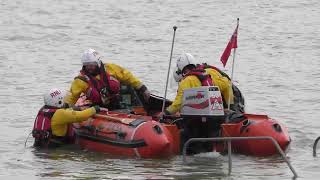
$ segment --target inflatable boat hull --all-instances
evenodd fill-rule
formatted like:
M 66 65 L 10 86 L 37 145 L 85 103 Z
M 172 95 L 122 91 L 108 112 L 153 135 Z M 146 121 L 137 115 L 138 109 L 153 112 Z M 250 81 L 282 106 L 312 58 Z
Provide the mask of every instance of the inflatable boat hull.
M 110 112 L 109 115 L 99 115 L 80 124 L 74 125 L 77 142 L 81 147 L 89 150 L 103 152 L 116 155 L 131 157 L 154 158 L 167 158 L 173 155 L 180 154 L 182 148 L 180 130 L 176 125 L 160 123 L 147 116 L 130 115 Z M 287 149 L 291 141 L 286 128 L 275 120 L 263 115 L 244 114 L 245 119 L 236 123 L 225 123 L 221 125 L 220 137 L 251 137 L 268 136 L 274 138 L 284 151 Z M 255 156 L 270 156 L 278 153 L 271 140 L 236 140 L 232 142 L 232 151 L 236 153 Z M 220 142 L 214 142 L 214 146 L 213 151 L 224 152 L 227 148 L 226 143 Z

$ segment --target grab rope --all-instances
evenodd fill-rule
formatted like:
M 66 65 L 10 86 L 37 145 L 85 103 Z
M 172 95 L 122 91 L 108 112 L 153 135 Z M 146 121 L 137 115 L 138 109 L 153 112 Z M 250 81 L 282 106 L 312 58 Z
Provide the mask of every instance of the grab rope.
M 26 148 L 26 145 L 29 138 L 32 133 L 33 132 L 30 132 L 26 139 L 24 144 L 24 148 Z
M 316 157 L 317 155 L 316 150 L 318 142 L 320 139 L 320 135 L 315 141 L 313 147 L 313 156 Z

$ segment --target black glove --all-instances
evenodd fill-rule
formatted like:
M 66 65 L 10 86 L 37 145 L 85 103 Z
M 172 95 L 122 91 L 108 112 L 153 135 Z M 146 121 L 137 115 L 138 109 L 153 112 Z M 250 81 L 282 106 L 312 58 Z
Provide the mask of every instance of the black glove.
M 143 96 L 143 97 L 146 103 L 147 102 L 148 102 L 150 97 L 150 93 L 146 86 L 144 85 L 143 85 L 138 89 L 138 93 Z
M 143 85 L 138 89 L 139 93 L 143 94 L 147 89 L 148 88 L 144 85 Z
M 100 106 L 96 105 L 92 107 L 96 108 L 95 109 L 96 113 L 99 113 L 100 111 Z

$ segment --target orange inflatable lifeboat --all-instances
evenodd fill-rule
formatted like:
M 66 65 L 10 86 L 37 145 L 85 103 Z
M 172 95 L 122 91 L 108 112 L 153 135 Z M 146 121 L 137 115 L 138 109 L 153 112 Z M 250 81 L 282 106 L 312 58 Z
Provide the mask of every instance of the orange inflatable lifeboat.
M 175 124 L 165 123 L 160 123 L 154 120 L 150 116 L 132 115 L 115 112 L 109 112 L 108 114 L 98 115 L 80 124 L 74 124 L 74 128 L 77 139 L 76 142 L 83 148 L 94 151 L 102 152 L 110 154 L 130 157 L 153 158 L 167 158 L 171 156 L 180 154 L 182 146 L 180 136 L 181 138 L 180 130 Z M 221 124 L 220 137 L 249 137 L 268 136 L 274 138 L 283 150 L 286 151 L 291 141 L 286 127 L 285 127 L 275 120 L 264 115 L 243 114 L 242 121 L 225 123 Z M 278 153 L 272 142 L 269 140 L 234 140 L 232 143 L 232 151 L 236 153 L 255 156 L 267 156 L 274 155 Z M 220 142 L 215 142 L 212 151 L 225 152 L 227 148 L 226 143 Z
M 175 117 L 171 117 L 163 120 L 161 123 L 156 119 L 153 116 L 161 111 L 163 98 L 153 95 L 150 97 L 150 101 L 148 105 L 141 103 L 138 96 L 132 91 L 127 91 L 121 94 L 126 104 L 123 109 L 102 113 L 82 123 L 72 125 L 76 136 L 76 143 L 85 149 L 130 157 L 155 158 L 165 158 L 178 154 L 182 151 L 183 143 L 181 137 L 182 127 L 181 125 L 189 116 Z M 246 114 L 239 111 L 238 112 L 224 115 L 225 120 L 220 126 L 218 137 L 247 137 L 268 136 L 274 138 L 285 152 L 291 141 L 286 127 L 282 125 L 277 121 L 265 115 Z M 270 140 L 239 140 L 237 141 L 232 141 L 232 151 L 237 153 L 256 156 L 266 156 L 273 155 L 278 153 Z M 224 142 L 215 142 L 212 151 L 224 152 L 226 147 Z M 166 101 L 166 106 L 170 105 L 171 101 Z M 185 112 L 189 113 L 188 108 Z M 213 107 L 219 107 L 218 105 Z

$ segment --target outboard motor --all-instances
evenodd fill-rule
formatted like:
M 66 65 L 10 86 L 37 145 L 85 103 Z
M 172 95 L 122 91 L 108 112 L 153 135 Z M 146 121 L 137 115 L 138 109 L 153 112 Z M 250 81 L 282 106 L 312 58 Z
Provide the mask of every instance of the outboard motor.
M 181 139 L 182 145 L 190 138 L 205 138 L 218 136 L 220 128 L 220 124 L 224 121 L 224 110 L 223 101 L 220 90 L 217 86 L 202 86 L 204 87 L 192 88 L 184 90 L 182 106 L 181 113 L 181 117 L 183 117 L 184 127 L 181 135 Z M 187 151 L 188 154 L 193 154 L 203 152 L 208 152 L 213 150 L 213 143 L 193 143 Z

